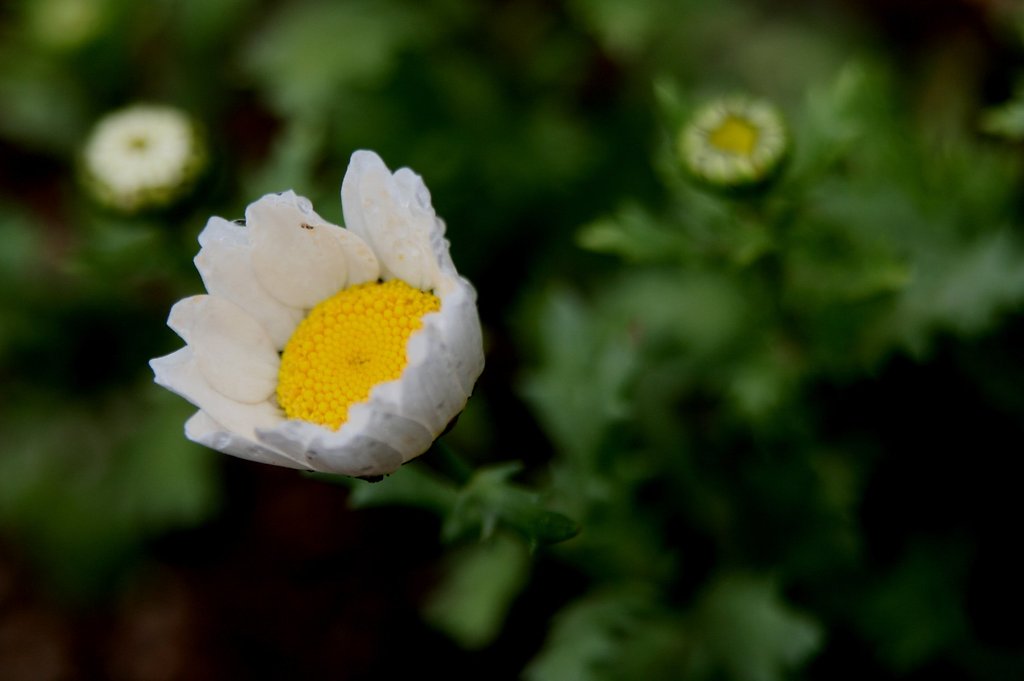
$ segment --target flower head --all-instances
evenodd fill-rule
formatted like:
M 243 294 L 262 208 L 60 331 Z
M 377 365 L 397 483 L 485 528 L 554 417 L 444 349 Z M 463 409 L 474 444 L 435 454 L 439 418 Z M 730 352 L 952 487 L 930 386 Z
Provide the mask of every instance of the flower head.
M 82 166 L 84 181 L 97 200 L 108 207 L 121 212 L 128 213 L 167 206 L 177 200 L 189 190 L 205 164 L 206 155 L 197 126 L 186 114 L 173 107 L 139 104 L 111 113 L 98 122 L 89 136 L 82 153 Z
M 750 187 L 771 179 L 780 168 L 788 150 L 788 139 L 782 116 L 775 107 L 766 101 L 749 99 L 744 97 L 733 97 L 713 101 L 698 109 L 681 131 L 678 140 L 678 150 L 686 168 L 696 179 L 710 186 L 727 189 Z
M 473 287 L 458 274 L 451 259 L 442 221 L 436 217 L 428 191 L 419 176 L 405 167 L 392 174 L 376 154 L 360 150 L 353 155 L 341 188 L 345 229 L 327 222 L 314 211 L 309 201 L 291 192 L 264 196 L 247 208 L 244 226 L 214 216 L 199 236 L 201 250 L 194 260 L 209 293 L 184 299 L 173 306 L 167 324 L 185 340 L 186 347 L 150 362 L 158 383 L 188 399 L 200 410 L 185 424 L 187 438 L 223 452 L 259 462 L 357 476 L 385 475 L 427 450 L 464 406 L 483 367 L 482 340 Z

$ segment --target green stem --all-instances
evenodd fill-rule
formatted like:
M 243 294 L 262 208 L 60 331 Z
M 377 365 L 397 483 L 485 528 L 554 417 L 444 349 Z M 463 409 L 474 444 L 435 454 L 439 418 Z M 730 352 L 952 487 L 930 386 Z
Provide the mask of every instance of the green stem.
M 473 473 L 473 467 L 460 455 L 439 439 L 432 445 L 433 453 L 431 460 L 435 462 L 440 470 L 460 486 L 468 482 Z

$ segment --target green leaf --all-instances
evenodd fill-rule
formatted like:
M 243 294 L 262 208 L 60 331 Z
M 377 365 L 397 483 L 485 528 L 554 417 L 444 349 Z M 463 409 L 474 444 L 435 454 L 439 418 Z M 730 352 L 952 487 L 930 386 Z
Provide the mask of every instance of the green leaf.
M 424 607 L 423 615 L 428 622 L 445 633 L 467 649 L 479 649 L 491 643 L 498 635 L 511 605 L 526 583 L 530 564 L 529 551 L 522 541 L 503 533 L 496 533 L 489 540 L 465 547 L 446 557 L 443 580 L 430 596 Z
M 322 120 L 324 112 L 320 110 L 313 110 L 294 117 L 282 133 L 275 141 L 269 159 L 247 179 L 247 194 L 254 196 L 280 191 L 284 188 L 313 186 L 313 169 L 322 151 L 326 135 L 326 126 Z
M 0 293 L 0 299 L 8 292 L 8 288 L 17 287 L 19 283 L 32 276 L 42 253 L 42 241 L 39 230 L 35 229 L 29 217 L 17 208 L 0 203 L 0 242 L 3 246 L 0 250 L 0 284 L 4 285 Z
M 390 505 L 404 505 L 428 509 L 443 515 L 449 513 L 457 503 L 459 492 L 456 486 L 433 473 L 419 462 L 414 462 L 403 467 L 395 473 L 378 482 L 368 482 L 334 476 L 337 481 L 343 481 L 352 487 L 350 502 L 354 508 L 363 508 Z
M 646 342 L 671 339 L 688 352 L 703 358 L 728 350 L 735 342 L 750 311 L 744 292 L 733 278 L 718 272 L 693 270 L 682 272 L 675 268 L 632 270 L 614 282 L 606 296 L 600 300 L 602 311 L 619 324 L 632 330 L 633 334 Z
M 1024 141 L 1024 88 L 1015 98 L 1000 106 L 991 108 L 984 112 L 980 124 L 981 129 L 987 133 L 1000 136 L 1013 141 Z
M 297 115 L 303 112 L 328 109 L 347 87 L 380 81 L 392 70 L 399 54 L 408 44 L 429 34 L 429 27 L 424 24 L 425 18 L 395 3 L 358 1 L 344 3 L 322 2 L 296 3 L 287 5 L 278 10 L 252 38 L 243 56 L 243 65 L 259 82 L 271 100 L 281 112 Z
M 777 586 L 768 578 L 738 573 L 728 573 L 719 576 L 706 590 L 699 600 L 689 627 L 694 643 L 687 678 L 718 678 L 720 674 L 734 681 L 777 681 L 786 678 L 820 648 L 823 637 L 822 629 L 812 618 L 793 609 L 779 597 Z
M 950 597 L 963 592 L 963 583 L 967 569 L 967 552 L 957 544 L 943 545 L 919 543 L 908 548 L 906 554 L 894 568 L 880 578 L 860 604 L 858 618 L 865 636 L 874 642 L 879 655 L 897 672 L 906 673 L 951 649 L 957 648 L 970 627 L 960 599 Z
M 921 354 L 929 347 L 931 338 L 936 330 L 949 330 L 966 335 L 982 332 L 994 322 L 1000 314 L 1024 302 L 1024 244 L 1007 229 L 981 236 L 968 242 L 939 243 L 916 259 L 911 280 L 883 323 L 882 332 L 889 333 L 917 354 Z
M 87 123 L 87 107 L 82 86 L 71 74 L 37 55 L 12 45 L 0 45 L 0 137 L 8 138 L 30 149 L 67 153 L 73 150 L 83 140 Z
M 213 473 L 217 455 L 188 441 L 183 434 L 183 424 L 195 408 L 148 382 L 143 388 L 129 390 L 98 403 L 83 405 L 46 395 L 21 395 L 16 409 L 0 415 L 0 431 L 5 447 L 0 458 L 0 526 L 25 542 L 41 571 L 59 590 L 74 596 L 88 596 L 98 592 L 130 562 L 145 540 L 166 529 L 200 522 L 212 509 L 217 496 Z
M 596 252 L 617 255 L 630 262 L 653 263 L 677 261 L 687 254 L 692 248 L 685 234 L 678 230 L 667 229 L 653 216 L 640 206 L 630 205 L 623 208 L 612 218 L 602 218 L 586 226 L 579 231 L 577 241 L 582 248 Z
M 169 17 L 182 41 L 190 50 L 198 52 L 216 50 L 223 46 L 225 38 L 234 32 L 239 23 L 254 12 L 255 0 L 178 0 L 175 4 L 176 11 Z
M 634 366 L 635 353 L 625 328 L 611 328 L 595 316 L 593 310 L 567 291 L 555 291 L 541 299 L 536 326 L 536 342 L 539 353 L 539 364 L 526 377 L 522 391 L 551 437 L 561 450 L 582 464 L 594 454 L 608 426 L 629 412 L 624 393 L 625 384 Z
M 682 651 L 679 625 L 658 607 L 656 596 L 643 586 L 623 586 L 595 591 L 567 606 L 555 616 L 547 639 L 541 651 L 526 668 L 523 676 L 528 681 L 609 681 L 613 679 L 643 679 L 650 681 L 678 678 Z
M 525 537 L 532 545 L 557 543 L 571 538 L 578 533 L 579 527 L 574 521 L 560 513 L 548 510 L 543 507 L 540 496 L 510 482 L 509 478 L 521 470 L 520 463 L 508 463 L 478 470 L 460 492 L 458 500 L 450 515 L 446 518 L 443 534 L 448 541 L 475 533 L 487 539 L 501 525 L 515 530 Z

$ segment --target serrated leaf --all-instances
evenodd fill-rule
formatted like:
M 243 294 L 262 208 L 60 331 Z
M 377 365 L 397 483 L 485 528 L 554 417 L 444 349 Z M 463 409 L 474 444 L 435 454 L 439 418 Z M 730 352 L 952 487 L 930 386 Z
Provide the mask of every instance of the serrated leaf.
M 886 320 L 887 331 L 912 350 L 920 354 L 928 347 L 931 337 L 936 330 L 951 330 L 967 335 L 981 332 L 995 320 L 998 314 L 1024 301 L 1024 247 L 1014 235 L 1007 231 L 998 231 L 975 239 L 967 243 L 951 243 L 940 249 L 935 249 L 916 260 L 911 279 Z
M 522 468 L 519 463 L 507 463 L 478 470 L 460 492 L 456 504 L 446 519 L 443 531 L 444 537 L 450 541 L 463 536 L 476 535 L 488 538 L 502 525 L 516 531 L 526 538 L 531 545 L 556 543 L 569 539 L 579 532 L 578 524 L 564 515 L 544 508 L 540 495 L 512 483 L 508 479 Z
M 691 271 L 682 273 L 673 268 L 633 271 L 617 280 L 601 302 L 604 311 L 644 341 L 670 338 L 684 347 L 687 352 L 703 356 L 727 349 L 734 340 L 749 312 L 744 293 L 735 280 L 720 273 Z
M 522 391 L 551 437 L 562 451 L 582 463 L 594 454 L 608 425 L 628 412 L 623 393 L 626 380 L 634 367 L 635 353 L 624 328 L 609 328 L 579 299 L 564 291 L 555 291 L 541 301 L 537 324 L 537 342 L 540 354 L 540 363 L 525 379 Z
M 541 651 L 528 665 L 523 676 L 528 681 L 610 681 L 614 679 L 644 679 L 648 681 L 677 679 L 685 654 L 679 623 L 658 605 L 658 596 L 645 587 L 623 585 L 615 588 L 595 591 L 571 603 L 555 616 L 547 639 Z

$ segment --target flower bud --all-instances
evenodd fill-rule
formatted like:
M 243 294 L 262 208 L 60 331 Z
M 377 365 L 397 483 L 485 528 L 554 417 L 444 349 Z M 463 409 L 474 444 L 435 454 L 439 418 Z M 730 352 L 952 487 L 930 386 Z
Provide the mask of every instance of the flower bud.
M 678 152 L 686 169 L 698 182 L 713 188 L 728 190 L 746 189 L 760 186 L 776 176 L 787 154 L 789 144 L 787 131 L 780 112 L 769 102 L 738 96 L 711 101 L 697 110 L 680 132 L 677 140 Z
M 206 151 L 197 126 L 185 113 L 172 107 L 139 104 L 108 114 L 95 125 L 82 151 L 82 176 L 84 184 L 98 202 L 118 212 L 131 213 L 166 207 L 176 202 L 190 190 L 206 163 Z

